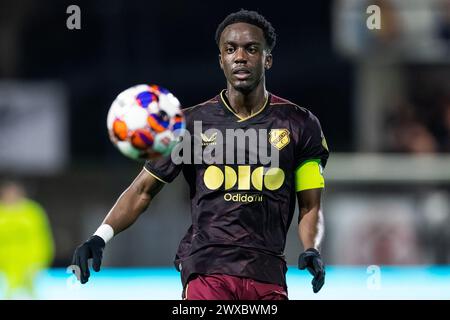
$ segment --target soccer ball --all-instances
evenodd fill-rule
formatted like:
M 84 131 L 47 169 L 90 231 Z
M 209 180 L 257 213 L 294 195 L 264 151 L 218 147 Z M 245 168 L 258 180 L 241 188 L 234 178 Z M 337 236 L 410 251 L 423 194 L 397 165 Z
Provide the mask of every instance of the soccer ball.
M 173 147 L 177 143 L 182 131 L 185 127 L 185 123 L 178 99 L 166 89 L 156 85 L 150 85 L 140 84 L 127 89 L 120 93 L 113 102 L 109 110 L 107 118 L 107 126 L 110 139 L 115 146 L 119 149 L 121 153 L 128 157 L 136 160 L 140 160 L 157 158 L 163 155 L 169 155 Z

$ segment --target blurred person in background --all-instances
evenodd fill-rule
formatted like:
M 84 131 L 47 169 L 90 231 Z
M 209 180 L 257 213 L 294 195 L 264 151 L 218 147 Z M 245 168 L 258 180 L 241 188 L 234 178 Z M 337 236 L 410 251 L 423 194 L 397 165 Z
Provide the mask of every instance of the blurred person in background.
M 435 139 L 431 133 L 424 124 L 419 121 L 413 121 L 409 122 L 405 122 L 398 126 L 395 133 L 397 141 L 397 145 L 398 151 L 417 154 L 430 153 L 434 153 L 437 151 L 438 147 Z
M 396 104 L 393 112 L 389 115 L 388 124 L 391 134 L 390 138 L 391 142 L 390 151 L 395 152 L 402 152 L 418 154 L 429 153 L 434 153 L 438 151 L 438 143 L 430 130 L 417 114 L 417 107 L 405 99 L 401 99 Z
M 450 94 L 441 100 L 440 107 L 439 131 L 440 135 L 439 134 L 439 139 L 441 146 L 441 150 L 444 152 L 450 152 Z
M 44 269 L 49 267 L 53 258 L 54 248 L 53 239 L 46 213 L 42 207 L 36 202 L 27 198 L 24 188 L 18 183 L 14 181 L 6 181 L 0 184 L 0 274 L 4 276 L 6 281 L 6 285 L 5 298 L 11 298 L 20 297 L 24 294 L 31 298 L 35 298 L 34 281 L 38 273 Z

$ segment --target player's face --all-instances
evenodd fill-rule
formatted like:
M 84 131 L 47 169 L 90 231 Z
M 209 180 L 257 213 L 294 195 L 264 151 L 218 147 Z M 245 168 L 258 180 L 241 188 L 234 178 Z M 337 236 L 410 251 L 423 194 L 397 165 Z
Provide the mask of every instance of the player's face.
M 220 40 L 220 53 L 219 57 L 220 65 L 228 82 L 237 90 L 243 92 L 251 92 L 264 78 L 265 70 L 270 68 L 272 64 L 272 57 L 268 50 L 262 29 L 256 26 L 245 23 L 235 23 L 226 27 L 222 33 Z

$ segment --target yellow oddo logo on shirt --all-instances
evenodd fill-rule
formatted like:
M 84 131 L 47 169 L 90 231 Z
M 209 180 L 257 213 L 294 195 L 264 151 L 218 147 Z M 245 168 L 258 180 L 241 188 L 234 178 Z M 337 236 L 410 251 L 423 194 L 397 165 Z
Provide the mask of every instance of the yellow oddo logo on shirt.
M 285 175 L 283 170 L 279 168 L 265 168 L 261 166 L 256 168 L 251 173 L 251 167 L 247 165 L 238 166 L 237 172 L 231 166 L 226 166 L 222 169 L 216 166 L 212 165 L 205 170 L 204 177 L 204 183 L 207 188 L 211 190 L 216 190 L 223 186 L 225 190 L 229 190 L 237 185 L 237 190 L 250 190 L 252 186 L 255 189 L 260 191 L 264 188 L 268 190 L 278 190 L 283 184 L 285 179 Z

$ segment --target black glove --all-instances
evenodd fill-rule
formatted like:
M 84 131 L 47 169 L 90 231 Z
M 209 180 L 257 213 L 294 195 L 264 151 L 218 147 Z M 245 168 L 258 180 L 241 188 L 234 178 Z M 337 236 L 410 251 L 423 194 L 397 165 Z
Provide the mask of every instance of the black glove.
M 78 280 L 83 284 L 87 282 L 89 278 L 90 274 L 88 263 L 88 259 L 93 259 L 92 267 L 96 272 L 100 271 L 101 262 L 104 248 L 105 248 L 105 242 L 100 236 L 94 235 L 81 245 L 77 247 L 75 251 L 73 256 L 72 265 L 78 266 L 80 273 Z
M 314 277 L 312 281 L 313 292 L 316 293 L 321 289 L 324 283 L 325 279 L 325 271 L 324 267 L 319 251 L 313 248 L 309 248 L 300 254 L 298 261 L 298 266 L 300 270 L 304 270 L 306 268 Z

